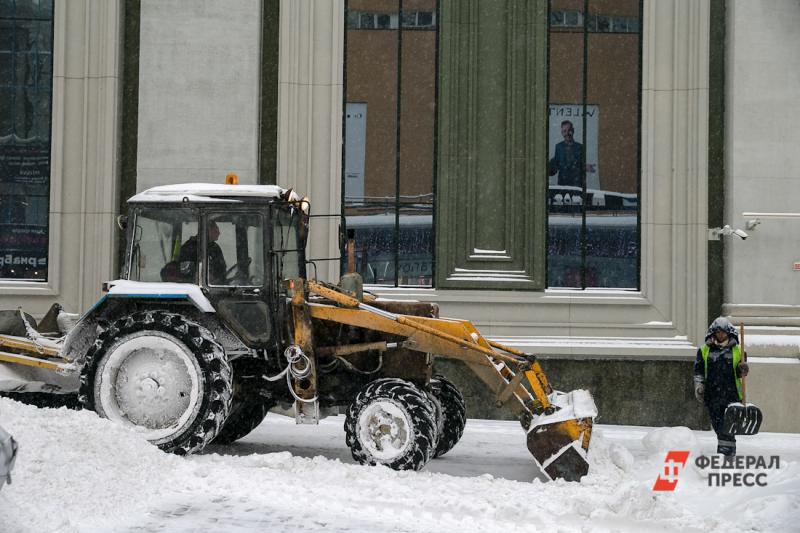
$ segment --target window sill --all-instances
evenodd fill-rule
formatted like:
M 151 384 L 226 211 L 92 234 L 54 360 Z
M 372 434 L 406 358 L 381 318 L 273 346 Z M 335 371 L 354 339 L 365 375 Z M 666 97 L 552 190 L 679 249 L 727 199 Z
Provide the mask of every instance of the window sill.
M 8 296 L 19 295 L 42 296 L 54 296 L 59 294 L 58 290 L 49 281 L 45 282 L 23 281 L 0 280 L 0 294 Z
M 590 304 L 650 305 L 650 301 L 642 295 L 641 291 L 627 290 L 595 289 L 580 290 L 560 289 L 548 289 L 544 291 L 520 291 L 444 289 L 405 287 L 390 287 L 375 285 L 365 285 L 364 288 L 382 298 L 393 299 L 412 299 L 437 303 L 478 302 L 482 303 L 537 304 L 547 305 L 582 304 Z
M 398 288 L 368 285 L 364 288 L 385 299 L 428 301 L 439 304 L 442 316 L 450 316 L 468 319 L 488 338 L 528 352 L 554 358 L 585 359 L 629 359 L 690 360 L 695 356 L 696 348 L 678 328 L 653 306 L 652 302 L 639 291 L 591 289 L 584 290 L 553 289 L 534 292 L 486 290 L 451 290 L 405 287 Z
M 490 337 L 490 340 L 519 349 L 527 353 L 542 354 L 543 358 L 560 359 L 624 359 L 694 360 L 697 348 L 690 343 L 686 337 L 654 337 L 636 338 L 612 337 L 537 336 L 529 337 Z

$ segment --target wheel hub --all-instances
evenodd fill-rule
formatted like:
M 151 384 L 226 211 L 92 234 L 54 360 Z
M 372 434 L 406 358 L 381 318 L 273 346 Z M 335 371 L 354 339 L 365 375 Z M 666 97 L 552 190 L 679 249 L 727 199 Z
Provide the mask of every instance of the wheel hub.
M 149 377 L 141 380 L 140 390 L 146 393 L 152 394 L 153 392 L 158 390 L 159 386 L 158 382 L 154 379 Z
M 375 402 L 366 407 L 359 417 L 359 433 L 362 444 L 369 453 L 376 459 L 383 461 L 389 461 L 403 454 L 411 443 L 413 431 L 407 414 L 404 409 L 393 402 L 385 400 Z
M 200 406 L 199 393 L 202 375 L 196 360 L 187 348 L 168 335 L 153 331 L 138 334 L 125 338 L 110 348 L 99 371 L 99 379 L 95 386 L 103 416 L 137 427 L 152 441 L 165 438 L 183 425 Z
M 187 409 L 189 402 L 189 392 L 192 386 L 190 372 L 180 356 L 173 351 L 147 346 L 131 351 L 121 363 L 116 378 L 116 397 L 118 405 L 132 423 L 152 429 L 158 429 L 172 426 Z

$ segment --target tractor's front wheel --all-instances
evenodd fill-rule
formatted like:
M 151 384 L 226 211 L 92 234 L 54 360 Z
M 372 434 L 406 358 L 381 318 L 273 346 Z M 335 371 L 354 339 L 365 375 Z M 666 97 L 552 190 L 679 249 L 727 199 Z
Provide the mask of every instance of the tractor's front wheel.
M 200 451 L 219 433 L 228 415 L 232 396 L 231 370 L 222 348 L 208 330 L 178 314 L 156 311 L 138 313 L 115 321 L 107 326 L 88 353 L 81 375 L 80 399 L 85 406 L 94 410 L 101 416 L 135 429 L 149 441 L 165 451 L 186 454 Z
M 348 409 L 344 426 L 347 443 L 355 460 L 362 464 L 382 464 L 396 470 L 419 470 L 432 458 L 435 450 L 437 433 L 434 407 L 425 393 L 411 383 L 400 379 L 384 378 L 371 382 L 360 391 Z

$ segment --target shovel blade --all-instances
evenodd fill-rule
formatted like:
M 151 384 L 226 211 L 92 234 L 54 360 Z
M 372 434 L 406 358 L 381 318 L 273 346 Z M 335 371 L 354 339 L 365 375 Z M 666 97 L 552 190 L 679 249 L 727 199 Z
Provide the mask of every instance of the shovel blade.
M 733 435 L 753 435 L 758 433 L 763 419 L 762 413 L 758 407 L 752 404 L 733 403 L 728 405 L 724 413 L 723 428 L 724 432 Z
M 587 455 L 592 426 L 593 418 L 581 418 L 539 425 L 529 431 L 527 445 L 529 450 L 540 467 L 551 479 L 564 479 L 568 481 L 578 481 L 588 473 L 589 467 Z
M 564 479 L 568 481 L 579 481 L 589 471 L 588 452 L 594 418 L 597 414 L 597 409 L 591 396 L 587 391 L 577 390 L 566 394 L 556 391 L 550 396 L 551 403 L 557 408 L 553 413 L 534 417 L 529 427 L 527 445 L 529 450 L 541 469 L 551 479 Z

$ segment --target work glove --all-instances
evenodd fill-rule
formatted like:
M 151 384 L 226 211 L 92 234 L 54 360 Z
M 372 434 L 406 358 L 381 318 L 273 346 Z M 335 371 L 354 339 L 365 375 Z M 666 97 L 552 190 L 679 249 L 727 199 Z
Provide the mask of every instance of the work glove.
M 704 396 L 705 388 L 704 384 L 700 383 L 699 383 L 695 385 L 695 387 L 694 392 L 696 400 L 700 403 L 704 403 Z
M 737 367 L 737 377 L 741 378 L 747 376 L 749 372 L 749 367 L 748 363 L 744 362 L 741 362 Z

